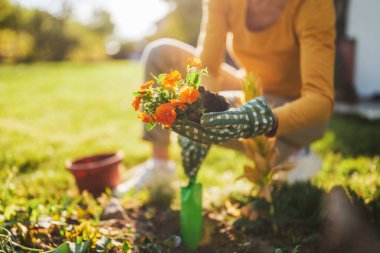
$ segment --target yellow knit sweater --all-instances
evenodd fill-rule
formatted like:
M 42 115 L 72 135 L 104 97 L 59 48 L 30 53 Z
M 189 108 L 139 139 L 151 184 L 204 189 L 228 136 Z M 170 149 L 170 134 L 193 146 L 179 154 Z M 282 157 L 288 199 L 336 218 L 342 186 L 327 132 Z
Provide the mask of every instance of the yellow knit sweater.
M 334 100 L 333 78 L 335 47 L 335 14 L 332 0 L 288 0 L 282 14 L 274 24 L 260 32 L 251 32 L 246 25 L 246 13 L 248 5 L 248 0 L 206 0 L 204 4 L 204 18 L 199 43 L 201 51 L 200 57 L 204 66 L 208 68 L 211 78 L 217 80 L 221 64 L 223 60 L 226 47 L 226 37 L 230 31 L 233 36 L 232 43 L 229 47 L 229 51 L 240 66 L 248 72 L 253 72 L 259 79 L 264 92 L 279 96 L 296 99 L 274 110 L 279 122 L 277 137 L 299 129 L 327 121 L 331 114 Z

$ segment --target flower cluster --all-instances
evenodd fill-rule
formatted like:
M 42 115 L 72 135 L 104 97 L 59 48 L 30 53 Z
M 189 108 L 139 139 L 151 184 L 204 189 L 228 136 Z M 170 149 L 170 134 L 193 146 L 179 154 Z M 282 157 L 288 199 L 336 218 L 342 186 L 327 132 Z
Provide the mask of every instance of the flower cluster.
M 139 91 L 134 93 L 135 97 L 132 103 L 134 110 L 138 111 L 142 106 L 142 112 L 137 116 L 140 120 L 147 124 L 147 129 L 151 130 L 156 124 L 160 124 L 168 129 L 175 120 L 181 117 L 186 117 L 186 112 L 190 110 L 201 110 L 199 103 L 197 101 L 199 94 L 198 89 L 201 83 L 201 76 L 207 74 L 207 70 L 202 68 L 200 60 L 194 58 L 187 61 L 187 70 L 185 78 L 182 78 L 181 74 L 176 70 L 174 70 L 170 73 L 164 73 L 157 76 L 152 75 L 153 79 L 141 85 Z

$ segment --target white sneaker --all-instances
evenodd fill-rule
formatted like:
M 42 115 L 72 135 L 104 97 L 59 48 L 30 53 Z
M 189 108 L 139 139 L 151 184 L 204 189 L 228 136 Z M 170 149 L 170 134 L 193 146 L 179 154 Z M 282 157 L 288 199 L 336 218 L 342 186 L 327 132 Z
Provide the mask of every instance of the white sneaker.
M 116 188 L 113 192 L 115 196 L 120 197 L 127 193 L 135 193 L 143 189 L 147 189 L 151 191 L 155 191 L 158 190 L 169 193 L 173 191 L 172 188 L 172 184 L 175 179 L 175 163 L 172 161 L 167 161 L 155 159 L 149 159 L 149 160 L 132 168 L 127 172 L 127 176 L 128 180 L 120 184 Z
M 293 165 L 293 169 L 286 171 L 282 171 L 278 173 L 278 178 L 286 181 L 290 184 L 297 182 L 305 182 L 314 177 L 321 168 L 322 166 L 322 162 L 318 155 L 313 152 L 310 148 L 303 148 L 295 154 L 288 157 L 286 162 Z

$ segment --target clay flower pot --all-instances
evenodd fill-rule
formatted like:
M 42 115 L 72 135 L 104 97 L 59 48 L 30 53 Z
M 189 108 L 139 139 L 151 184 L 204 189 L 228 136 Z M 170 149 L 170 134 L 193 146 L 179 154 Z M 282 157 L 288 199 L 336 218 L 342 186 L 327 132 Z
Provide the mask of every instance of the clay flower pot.
M 86 190 L 93 194 L 95 197 L 100 195 L 107 188 L 113 189 L 120 183 L 120 179 L 119 168 L 123 158 L 123 154 L 121 151 L 114 153 L 98 154 L 77 159 L 72 162 L 67 160 L 66 167 L 74 176 L 78 187 L 81 192 Z

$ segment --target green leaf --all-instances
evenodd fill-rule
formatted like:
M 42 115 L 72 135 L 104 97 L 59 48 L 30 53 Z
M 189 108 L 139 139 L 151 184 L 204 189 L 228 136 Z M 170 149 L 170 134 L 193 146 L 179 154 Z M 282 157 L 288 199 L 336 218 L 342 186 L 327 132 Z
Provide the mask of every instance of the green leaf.
M 158 75 L 158 79 L 157 83 L 161 84 L 163 79 L 167 74 L 165 73 L 160 74 Z
M 126 253 L 133 248 L 132 246 L 128 241 L 124 240 L 122 247 L 124 253 Z
M 186 83 L 190 84 L 191 76 L 191 74 L 189 72 L 188 70 L 188 72 L 185 79 L 186 79 Z
M 103 236 L 103 237 L 98 240 L 96 244 L 95 251 L 101 253 L 105 253 L 109 251 L 109 247 L 111 244 L 112 240 L 111 238 L 107 238 Z
M 151 77 L 158 83 L 161 83 L 160 79 L 151 73 L 150 72 Z
M 168 100 L 170 96 L 170 91 L 165 90 L 162 94 L 164 94 L 162 96 L 163 100 Z
M 62 244 L 58 247 L 57 248 L 47 252 L 45 253 L 86 253 L 89 248 L 91 244 L 91 241 L 87 241 L 87 242 L 78 243 L 70 242 L 66 242 Z
M 198 74 L 196 75 L 195 76 L 193 81 L 196 87 L 199 86 L 200 82 L 200 79 Z
M 30 200 L 29 203 L 30 208 L 35 209 L 39 206 L 40 202 L 36 199 L 32 199 L 34 200 Z
M 292 253 L 298 253 L 299 251 L 299 249 L 301 245 L 297 245 L 291 252 Z
M 151 124 L 146 124 L 146 129 L 147 131 L 151 131 L 156 125 L 156 123 L 149 123 Z
M 79 244 L 83 241 L 83 240 L 82 236 L 77 236 L 76 239 L 76 243 Z
M 208 71 L 206 67 L 205 69 L 200 70 L 200 75 L 208 75 Z
M 47 252 L 48 253 L 70 253 L 69 242 L 66 242 L 62 244 L 55 249 L 52 250 Z
M 196 71 L 187 76 L 189 77 L 188 84 L 194 87 L 197 87 L 199 85 L 200 81 L 199 75 L 198 71 Z

